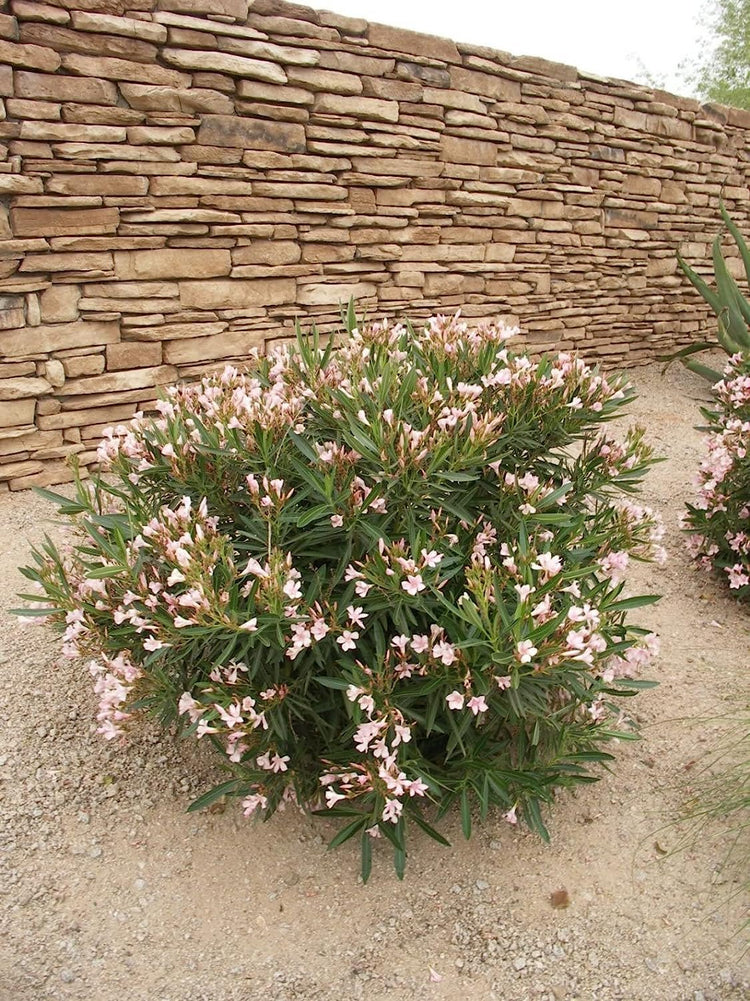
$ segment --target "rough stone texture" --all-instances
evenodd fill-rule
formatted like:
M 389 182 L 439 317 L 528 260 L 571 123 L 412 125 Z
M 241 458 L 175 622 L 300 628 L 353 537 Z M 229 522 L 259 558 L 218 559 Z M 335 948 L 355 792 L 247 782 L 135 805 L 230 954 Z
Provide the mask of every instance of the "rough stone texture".
M 467 320 L 501 315 L 519 323 L 532 350 L 572 349 L 613 364 L 633 364 L 693 340 L 711 325 L 708 310 L 676 269 L 675 249 L 710 274 L 710 244 L 718 228 L 718 191 L 744 232 L 750 230 L 748 140 L 750 112 L 699 103 L 622 81 L 598 79 L 543 59 L 522 58 L 273 0 L 60 0 L 47 3 L 14 0 L 0 26 L 0 278 L 0 429 L 21 446 L 0 449 L 0 480 L 14 489 L 65 476 L 59 448 L 86 447 L 81 462 L 89 465 L 98 428 L 152 403 L 164 381 L 244 358 L 251 348 L 291 336 L 295 320 L 314 320 L 324 335 L 339 326 L 340 305 L 354 295 L 372 316 L 419 316 L 461 308 Z

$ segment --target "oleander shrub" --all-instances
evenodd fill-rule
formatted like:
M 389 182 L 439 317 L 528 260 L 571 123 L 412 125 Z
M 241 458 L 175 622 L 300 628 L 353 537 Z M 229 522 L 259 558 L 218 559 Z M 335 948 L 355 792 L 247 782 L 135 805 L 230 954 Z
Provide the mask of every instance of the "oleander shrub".
M 414 824 L 444 843 L 434 824 L 455 804 L 468 837 L 473 816 L 496 808 L 513 824 L 519 817 L 546 837 L 541 809 L 558 788 L 595 780 L 598 766 L 613 759 L 602 745 L 634 733 L 621 705 L 648 682 L 635 677 L 655 652 L 656 637 L 630 621 L 631 610 L 657 599 L 623 595 L 627 562 L 658 556 L 659 519 L 632 497 L 654 458 L 638 427 L 618 441 L 605 428 L 634 395 L 623 379 L 609 380 L 568 353 L 534 362 L 505 346 L 513 331 L 491 323 L 472 328 L 457 318 L 432 317 L 422 328 L 386 322 L 357 327 L 350 308 L 344 344 L 322 348 L 316 334 L 210 379 L 169 389 L 154 416 L 108 430 L 99 450 L 110 474 L 78 485 L 74 502 L 52 495 L 75 528 L 75 543 L 61 551 L 46 541 L 24 573 L 41 587 L 39 611 L 63 629 L 65 654 L 90 657 L 103 737 L 117 740 L 146 713 L 216 746 L 230 777 L 193 804 L 198 809 L 221 795 L 239 796 L 245 814 L 267 817 L 289 801 L 342 820 L 332 846 L 358 835 L 367 879 L 374 838 L 391 842 L 399 875 L 405 866 L 407 825 Z
M 688 543 L 694 557 L 702 567 L 716 571 L 740 600 L 750 600 L 750 356 L 734 355 L 727 364 L 723 379 L 714 386 L 715 407 L 701 409 L 706 421 L 705 457 L 701 463 L 697 479 L 698 494 L 694 503 L 688 505 L 682 526 L 689 532 Z

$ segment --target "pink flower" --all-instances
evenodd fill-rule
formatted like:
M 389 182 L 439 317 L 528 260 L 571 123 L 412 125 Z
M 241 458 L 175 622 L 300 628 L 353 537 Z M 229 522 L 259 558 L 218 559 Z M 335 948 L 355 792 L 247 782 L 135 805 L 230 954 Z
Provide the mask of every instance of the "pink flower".
M 443 556 L 434 550 L 427 551 L 427 550 L 423 548 L 420 553 L 424 565 L 429 568 L 435 568 L 442 562 Z
M 517 653 L 521 663 L 530 663 L 535 655 L 539 652 L 530 640 L 522 640 L 517 645 Z
M 322 640 L 330 630 L 330 628 L 322 618 L 314 619 L 310 627 L 310 631 L 313 637 L 318 641 Z
M 465 696 L 460 692 L 455 690 L 445 697 L 450 710 L 461 710 L 464 706 Z
M 186 628 L 195 625 L 195 623 L 193 620 L 177 615 L 174 620 L 174 624 L 176 628 Z
M 369 591 L 373 586 L 363 580 L 358 580 L 355 585 L 355 592 L 357 596 L 362 598 L 366 597 Z
M 392 746 L 395 747 L 400 743 L 406 743 L 410 742 L 412 737 L 411 728 L 407 726 L 395 724 L 395 736 L 392 742 Z
M 275 752 L 271 762 L 271 770 L 275 773 L 284 772 L 288 770 L 288 763 L 290 759 L 289 755 L 280 756 Z
M 257 809 L 265 809 L 268 804 L 267 798 L 260 794 L 253 794 L 248 796 L 242 801 L 243 813 L 244 817 L 250 817 Z
M 390 799 L 386 801 L 384 809 L 382 813 L 382 820 L 386 822 L 397 823 L 403 810 L 403 804 L 397 799 Z
M 349 605 L 346 610 L 349 617 L 349 621 L 354 625 L 358 627 L 364 627 L 364 619 L 368 617 L 361 606 L 355 607 Z
M 407 576 L 406 580 L 402 581 L 401 586 L 407 593 L 413 596 L 425 589 L 424 583 L 420 574 L 413 574 Z
M 411 639 L 411 646 L 414 652 L 418 654 L 426 652 L 429 647 L 429 638 L 425 635 L 414 635 Z
M 328 808 L 333 808 L 337 802 L 347 799 L 344 795 L 335 791 L 330 785 L 326 790 L 325 793 L 326 804 Z
M 731 567 L 726 567 L 724 571 L 728 574 L 729 580 L 729 585 L 730 589 L 738 589 L 750 583 L 750 577 L 744 572 L 741 564 L 738 563 Z
M 354 641 L 359 638 L 359 633 L 355 631 L 350 631 L 345 629 L 340 637 L 337 638 L 336 642 L 341 646 L 343 651 L 352 650 L 356 648 L 356 644 Z
M 423 782 L 419 777 L 417 779 L 404 783 L 404 787 L 409 793 L 410 797 L 419 796 L 424 796 L 427 792 L 429 788 L 427 784 Z
M 532 564 L 532 568 L 543 572 L 543 575 L 547 578 L 554 576 L 560 572 L 562 568 L 562 559 L 558 556 L 553 556 L 549 551 L 538 555 L 536 562 Z
M 254 617 L 241 624 L 238 628 L 243 631 L 252 632 L 257 631 L 257 618 Z
M 167 644 L 153 637 L 149 637 L 143 641 L 144 650 L 152 652 L 171 645 L 172 644 Z
M 471 709 L 472 713 L 476 716 L 489 710 L 484 695 L 479 696 L 473 696 L 468 702 L 468 708 Z
M 510 676 L 501 676 L 495 675 L 494 678 L 500 690 L 506 690 L 510 688 L 512 683 L 512 680 Z
M 330 521 L 331 525 L 335 528 L 342 528 L 344 523 L 342 515 L 336 514 L 331 516 Z
M 302 596 L 302 590 L 297 580 L 289 578 L 284 585 L 283 592 L 290 600 L 300 599 Z
M 517 825 L 518 821 L 517 815 L 516 813 L 517 809 L 517 805 L 515 803 L 512 808 L 503 814 L 503 818 L 509 823 L 513 825 Z
M 441 641 L 433 646 L 432 652 L 434 657 L 442 662 L 446 667 L 451 665 L 457 660 L 455 647 L 451 644 L 445 641 Z

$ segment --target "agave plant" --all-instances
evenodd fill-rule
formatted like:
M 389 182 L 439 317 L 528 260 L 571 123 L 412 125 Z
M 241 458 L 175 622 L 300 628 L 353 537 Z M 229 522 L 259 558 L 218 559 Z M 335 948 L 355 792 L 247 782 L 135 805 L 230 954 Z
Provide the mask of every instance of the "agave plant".
M 750 357 L 750 303 L 743 294 L 728 269 L 722 251 L 721 244 L 724 233 L 723 228 L 714 240 L 712 255 L 716 288 L 711 287 L 689 266 L 678 252 L 677 257 L 679 266 L 717 316 L 717 339 L 718 345 L 730 356 L 740 354 Z M 722 379 L 722 373 L 690 357 L 703 351 L 716 348 L 716 342 L 702 341 L 688 346 L 661 359 L 669 363 L 679 359 L 685 367 L 714 384 Z M 743 262 L 748 283 L 750 286 L 750 251 L 740 231 L 729 215 L 721 199 L 720 212 L 725 225 L 737 245 Z

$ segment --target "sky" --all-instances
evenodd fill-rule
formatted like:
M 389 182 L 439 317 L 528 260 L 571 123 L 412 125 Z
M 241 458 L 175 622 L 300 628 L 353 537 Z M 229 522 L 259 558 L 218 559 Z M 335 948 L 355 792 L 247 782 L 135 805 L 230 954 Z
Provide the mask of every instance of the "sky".
M 502 0 L 381 0 L 305 0 L 316 7 L 373 21 L 487 46 L 518 55 L 538 56 L 572 65 L 596 75 L 648 82 L 647 73 L 667 89 L 680 94 L 689 94 L 690 88 L 679 76 L 677 69 L 681 61 L 697 54 L 707 41 L 696 20 L 706 0 L 528 0 L 524 2 Z

